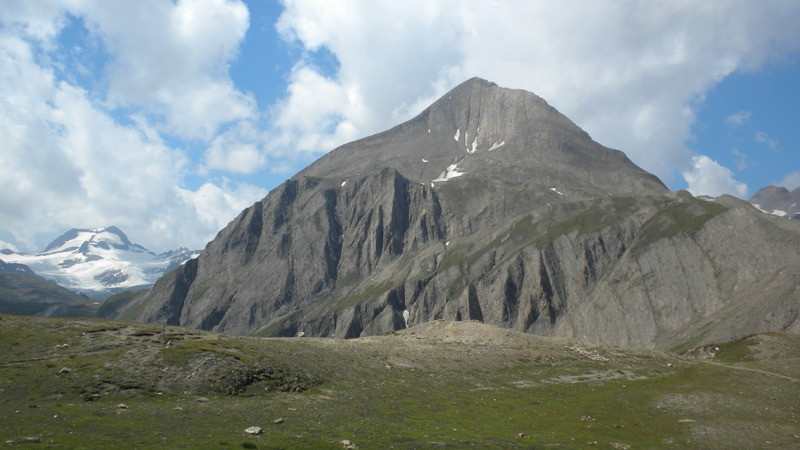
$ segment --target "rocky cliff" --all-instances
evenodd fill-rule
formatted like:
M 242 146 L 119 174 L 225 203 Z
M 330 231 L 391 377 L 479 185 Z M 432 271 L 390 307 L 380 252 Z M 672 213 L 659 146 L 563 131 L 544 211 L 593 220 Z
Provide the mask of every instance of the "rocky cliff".
M 710 203 L 685 193 L 672 193 L 655 177 L 632 164 L 622 152 L 603 147 L 540 98 L 528 92 L 505 89 L 480 79 L 472 79 L 454 89 L 413 119 L 390 130 L 337 148 L 245 210 L 218 235 L 197 258 L 164 277 L 125 312 L 131 318 L 240 334 L 356 337 L 405 328 L 404 311 L 412 324 L 437 319 L 462 320 L 471 319 L 538 334 L 576 337 L 596 342 L 666 348 L 770 330 L 798 331 L 797 313 L 800 296 L 800 231 L 727 196 Z

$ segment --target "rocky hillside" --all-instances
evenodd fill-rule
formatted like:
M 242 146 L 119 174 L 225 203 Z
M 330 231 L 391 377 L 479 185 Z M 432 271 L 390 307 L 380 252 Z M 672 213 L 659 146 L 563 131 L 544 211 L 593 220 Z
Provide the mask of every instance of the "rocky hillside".
M 305 169 L 247 210 L 218 234 L 197 259 L 165 276 L 121 313 L 125 317 L 238 334 L 356 337 L 404 328 L 406 314 L 411 325 L 438 319 L 473 320 L 541 335 L 574 337 L 595 342 L 665 348 L 721 340 L 759 331 L 780 330 L 797 331 L 800 290 L 800 229 L 775 221 L 744 202 L 726 196 L 709 203 L 683 192 L 672 193 L 655 177 L 632 164 L 623 153 L 603 147 L 540 98 L 528 92 L 505 89 L 480 79 L 472 79 L 454 89 L 413 119 L 390 130 L 340 147 Z

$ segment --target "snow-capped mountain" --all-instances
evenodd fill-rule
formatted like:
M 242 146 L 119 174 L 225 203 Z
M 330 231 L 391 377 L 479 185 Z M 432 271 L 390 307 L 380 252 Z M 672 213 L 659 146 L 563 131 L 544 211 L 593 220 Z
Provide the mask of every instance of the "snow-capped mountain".
M 123 290 L 152 285 L 158 278 L 188 260 L 197 256 L 200 251 L 193 251 L 183 248 L 159 254 L 154 253 L 139 245 L 131 242 L 119 228 L 112 226 L 106 228 L 84 229 L 71 229 L 50 243 L 42 252 L 33 254 L 23 254 L 4 249 L 2 259 L 8 263 L 25 264 L 38 275 L 51 280 L 66 288 L 79 292 L 83 292 L 92 297 L 104 298 L 113 293 Z

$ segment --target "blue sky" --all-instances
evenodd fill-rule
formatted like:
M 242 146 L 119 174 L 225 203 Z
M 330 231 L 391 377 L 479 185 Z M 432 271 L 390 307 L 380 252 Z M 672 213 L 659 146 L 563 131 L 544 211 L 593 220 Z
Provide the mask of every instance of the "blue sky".
M 746 199 L 766 184 L 800 187 L 800 26 L 800 2 L 789 0 L 749 2 L 709 1 L 457 1 L 407 0 L 403 2 L 335 1 L 143 0 L 129 3 L 98 0 L 6 0 L 0 14 L 0 190 L 0 247 L 37 252 L 53 238 L 72 227 L 120 226 L 136 242 L 158 251 L 179 247 L 201 248 L 236 215 L 307 164 L 338 145 L 383 130 L 412 117 L 458 83 L 477 75 L 506 87 L 526 89 L 540 95 L 604 145 L 625 151 L 634 162 L 659 176 L 671 189 L 688 189 L 696 195 L 729 193 Z

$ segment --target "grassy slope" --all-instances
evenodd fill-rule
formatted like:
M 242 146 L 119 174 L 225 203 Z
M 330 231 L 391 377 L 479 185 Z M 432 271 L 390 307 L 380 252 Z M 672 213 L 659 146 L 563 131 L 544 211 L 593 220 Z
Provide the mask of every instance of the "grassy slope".
M 731 447 L 800 446 L 799 410 L 795 400 L 800 392 L 800 339 L 795 335 L 756 336 L 745 341 L 696 350 L 691 358 L 654 351 L 586 346 L 576 342 L 545 339 L 473 323 L 432 322 L 400 333 L 355 340 L 237 338 L 170 327 L 109 321 L 0 316 L 0 443 L 23 441 L 27 436 L 41 440 L 40 447 L 105 448 L 113 446 L 187 448 L 340 448 L 346 438 L 361 448 L 490 447 L 582 447 L 596 443 L 602 446 L 664 447 L 677 446 Z M 242 431 L 251 425 L 265 428 L 262 436 L 249 436 Z

